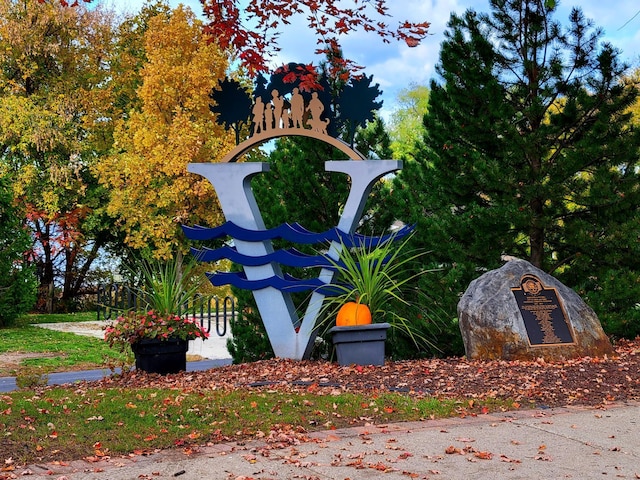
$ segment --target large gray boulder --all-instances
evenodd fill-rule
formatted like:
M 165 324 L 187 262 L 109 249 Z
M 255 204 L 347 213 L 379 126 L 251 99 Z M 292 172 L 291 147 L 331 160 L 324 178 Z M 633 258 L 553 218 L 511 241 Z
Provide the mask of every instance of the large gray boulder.
M 594 311 L 572 290 L 553 277 L 523 260 L 515 259 L 507 262 L 503 267 L 486 273 L 471 283 L 458 304 L 458 317 L 467 357 L 473 359 L 533 360 L 539 358 L 554 361 L 588 356 L 592 357 L 613 356 L 614 351 Z

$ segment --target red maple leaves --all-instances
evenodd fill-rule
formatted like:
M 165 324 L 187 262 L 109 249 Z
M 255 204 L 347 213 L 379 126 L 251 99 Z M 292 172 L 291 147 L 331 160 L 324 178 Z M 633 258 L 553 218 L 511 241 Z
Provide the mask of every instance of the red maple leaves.
M 31 225 L 33 230 L 34 242 L 32 249 L 27 255 L 33 261 L 46 250 L 49 255 L 57 256 L 61 251 L 73 249 L 73 245 L 82 238 L 82 233 L 78 227 L 81 221 L 86 217 L 88 210 L 86 207 L 79 207 L 67 212 L 59 212 L 54 214 L 50 214 L 30 203 L 25 203 L 26 209 L 26 219 Z
M 279 29 L 292 23 L 292 17 L 303 15 L 309 27 L 316 34 L 318 47 L 315 54 L 330 55 L 341 50 L 339 38 L 361 29 L 367 32 L 376 33 L 386 44 L 393 40 L 403 41 L 410 47 L 416 47 L 427 34 L 430 23 L 403 21 L 394 29 L 383 20 L 390 18 L 386 0 L 353 0 L 349 3 L 336 0 L 255 0 L 247 3 L 247 7 L 240 7 L 240 0 L 201 0 L 204 14 L 209 21 L 204 30 L 222 49 L 231 49 L 251 76 L 269 71 L 267 63 L 269 57 L 280 50 L 278 43 Z M 347 75 L 363 68 L 347 58 L 333 58 L 329 74 L 344 81 Z M 57 0 L 62 6 L 76 7 L 80 1 Z M 305 79 L 302 84 L 311 84 L 310 79 Z M 56 0 L 37 0 L 42 3 Z M 87 4 L 93 0 L 81 0 Z
M 282 80 L 285 83 L 294 83 L 299 80 L 300 81 L 299 86 L 300 90 L 310 92 L 316 90 L 322 90 L 322 86 L 318 83 L 319 77 L 318 72 L 312 64 L 303 65 L 301 64 L 289 64 L 278 68 L 274 71 L 273 75 L 283 75 Z
M 388 8 L 385 0 L 366 1 L 354 0 L 350 8 L 335 0 L 257 0 L 249 3 L 244 11 L 240 9 L 238 0 L 201 0 L 204 12 L 209 21 L 205 29 L 221 47 L 234 49 L 240 61 L 251 75 L 268 71 L 267 62 L 269 56 L 280 50 L 277 42 L 278 36 L 278 29 L 291 23 L 291 17 L 304 16 L 310 29 L 316 33 L 318 48 L 315 53 L 324 54 L 340 51 L 339 37 L 361 29 L 367 32 L 377 33 L 385 43 L 395 40 L 405 41 L 408 46 L 414 47 L 426 36 L 429 26 L 429 22 L 401 22 L 395 30 L 377 17 L 389 17 Z M 335 71 L 329 73 L 338 74 L 342 71 L 354 72 L 362 68 L 347 59 L 341 59 L 332 67 Z
M 75 0 L 71 2 L 64 0 L 59 0 L 60 5 L 64 7 L 76 7 L 81 3 L 77 0 Z M 39 3 L 42 4 L 50 2 L 52 0 L 38 0 Z M 85 3 L 89 3 L 93 0 L 81 0 Z

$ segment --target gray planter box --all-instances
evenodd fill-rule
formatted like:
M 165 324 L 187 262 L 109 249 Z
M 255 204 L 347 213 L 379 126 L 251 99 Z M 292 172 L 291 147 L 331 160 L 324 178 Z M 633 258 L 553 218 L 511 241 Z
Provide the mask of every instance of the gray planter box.
M 391 325 L 387 323 L 374 324 L 354 326 L 338 327 L 333 327 L 330 331 L 333 336 L 333 343 L 336 349 L 338 363 L 342 366 L 350 365 L 354 364 L 359 365 L 384 365 L 385 355 L 385 342 L 387 334 L 387 330 Z

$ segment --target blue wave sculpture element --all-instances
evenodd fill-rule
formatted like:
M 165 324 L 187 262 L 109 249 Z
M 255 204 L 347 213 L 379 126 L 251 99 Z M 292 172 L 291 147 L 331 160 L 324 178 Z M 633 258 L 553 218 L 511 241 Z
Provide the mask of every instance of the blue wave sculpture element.
M 305 268 L 306 267 L 315 267 L 332 268 L 333 266 L 325 255 L 309 255 L 301 252 L 294 248 L 275 251 L 269 254 L 261 256 L 250 256 L 239 253 L 236 248 L 228 246 L 224 246 L 217 249 L 204 248 L 202 249 L 191 248 L 191 253 L 199 261 L 213 262 L 223 259 L 228 259 L 238 264 L 246 266 L 257 266 L 264 265 L 271 262 L 277 262 L 283 265 Z
M 243 241 L 258 242 L 279 238 L 302 244 L 321 244 L 333 241 L 343 244 L 346 248 L 359 247 L 372 248 L 390 240 L 396 241 L 410 234 L 416 226 L 405 226 L 393 234 L 381 236 L 367 236 L 359 234 L 349 234 L 340 230 L 336 227 L 321 233 L 311 232 L 297 223 L 284 223 L 275 228 L 267 230 L 251 230 L 240 227 L 232 222 L 228 222 L 216 228 L 182 226 L 185 235 L 191 240 L 212 240 L 227 236 Z M 318 267 L 333 270 L 344 264 L 340 262 L 334 262 L 321 254 L 313 255 L 305 254 L 294 248 L 278 250 L 264 255 L 252 256 L 241 254 L 235 247 L 224 246 L 216 249 L 204 248 L 200 249 L 192 248 L 191 252 L 197 260 L 210 262 L 227 259 L 243 266 L 259 266 L 274 262 L 284 265 L 303 268 Z M 326 296 L 334 296 L 342 292 L 334 286 L 330 286 L 318 278 L 308 279 L 299 279 L 287 274 L 256 280 L 248 280 L 244 273 L 234 272 L 214 272 L 206 275 L 214 286 L 232 285 L 241 289 L 255 290 L 270 287 L 289 293 L 313 290 Z
M 404 226 L 395 233 L 382 236 L 367 236 L 359 234 L 350 234 L 342 231 L 335 227 L 324 232 L 320 233 L 311 232 L 297 223 L 284 223 L 275 228 L 263 230 L 253 230 L 242 228 L 231 222 L 227 222 L 217 227 L 211 228 L 199 226 L 192 227 L 183 225 L 182 227 L 185 234 L 190 240 L 211 240 L 229 236 L 237 240 L 255 242 L 280 238 L 294 243 L 305 244 L 315 244 L 334 241 L 344 244 L 348 248 L 360 246 L 374 247 L 389 240 L 393 237 L 396 241 L 413 232 L 414 226 Z
M 326 296 L 334 296 L 342 292 L 340 290 L 325 283 L 318 278 L 306 279 L 299 279 L 288 274 L 284 274 L 284 277 L 274 276 L 268 278 L 256 280 L 248 280 L 245 274 L 240 272 L 216 272 L 206 274 L 212 285 L 216 286 L 231 285 L 239 288 L 253 291 L 269 287 L 285 292 L 292 293 L 313 290 Z

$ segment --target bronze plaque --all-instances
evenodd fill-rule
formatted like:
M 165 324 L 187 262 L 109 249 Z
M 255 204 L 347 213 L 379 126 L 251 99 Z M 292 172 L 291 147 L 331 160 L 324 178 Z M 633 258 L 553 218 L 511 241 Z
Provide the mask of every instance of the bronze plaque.
M 522 316 L 531 346 L 545 346 L 559 344 L 568 344 L 575 343 L 572 330 L 560 299 L 555 288 L 546 287 L 539 278 L 531 274 L 526 274 L 521 278 L 520 287 L 511 289 L 513 293 Z

